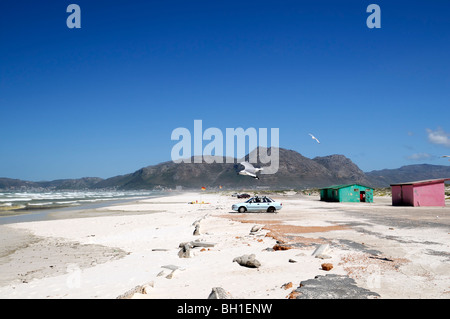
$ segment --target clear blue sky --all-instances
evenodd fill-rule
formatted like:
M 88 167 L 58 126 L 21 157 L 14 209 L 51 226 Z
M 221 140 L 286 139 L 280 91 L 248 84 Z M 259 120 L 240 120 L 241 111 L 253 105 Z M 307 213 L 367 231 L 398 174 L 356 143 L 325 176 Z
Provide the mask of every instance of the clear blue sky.
M 25 0 L 0 2 L 0 177 L 40 180 L 97 176 L 105 178 L 132 172 L 142 167 L 170 160 L 171 149 L 177 143 L 169 138 L 176 127 L 185 127 L 193 131 L 194 119 L 202 119 L 204 128 L 280 128 L 280 147 L 292 149 L 308 157 L 342 154 L 350 158 L 364 171 L 421 163 L 449 165 L 449 161 L 438 156 L 450 154 L 450 4 L 449 0 L 413 1 L 388 0 L 292 1 L 169 0 L 159 1 Z M 81 7 L 81 29 L 68 29 L 66 7 L 73 2 Z M 373 2 L 381 7 L 381 29 L 368 29 L 366 7 Z M 322 141 L 319 146 L 307 133 L 313 133 Z

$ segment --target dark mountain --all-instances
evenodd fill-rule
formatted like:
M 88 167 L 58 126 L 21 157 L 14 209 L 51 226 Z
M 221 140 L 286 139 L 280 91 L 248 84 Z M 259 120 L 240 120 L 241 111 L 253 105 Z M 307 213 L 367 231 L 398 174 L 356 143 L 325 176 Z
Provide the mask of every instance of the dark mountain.
M 90 189 L 96 184 L 103 180 L 103 179 L 95 177 L 84 177 L 86 178 L 74 179 L 65 179 L 50 181 L 46 181 L 36 182 L 26 181 L 15 179 L 4 178 L 0 178 L 0 189 L 9 190 L 23 190 L 37 189 L 60 190 L 71 190 Z
M 227 180 L 221 175 L 234 171 L 234 163 L 215 163 L 207 164 L 204 159 L 202 163 L 194 163 L 194 158 L 192 158 L 192 163 L 175 163 L 171 161 L 165 162 L 155 165 L 142 168 L 133 173 L 114 177 L 104 180 L 96 184 L 94 188 L 109 188 L 113 187 L 121 189 L 150 189 L 158 186 L 167 187 L 174 187 L 178 185 L 188 188 L 192 187 L 211 186 L 213 185 L 218 186 L 218 180 Z
M 133 173 L 120 176 L 113 177 L 96 184 L 94 188 L 110 188 L 112 187 L 122 189 L 150 189 L 156 187 L 169 187 L 182 186 L 186 188 L 198 188 L 204 186 L 213 186 L 239 184 L 239 180 L 235 167 L 236 163 L 226 163 L 225 159 L 218 157 L 214 157 L 217 161 L 221 159 L 223 163 L 207 163 L 212 161 L 211 157 L 207 158 L 208 162 L 203 159 L 202 163 L 195 163 L 192 156 L 191 163 L 175 163 L 171 161 L 165 162 L 155 165 L 142 168 Z
M 12 189 L 29 188 L 40 187 L 35 182 L 25 181 L 17 179 L 4 178 L 0 178 L 0 189 L 7 189 L 5 190 Z
M 331 155 L 323 157 L 315 157 L 313 160 L 328 169 L 332 173 L 334 178 L 337 182 L 337 184 L 357 183 L 368 186 L 372 185 L 372 181 L 368 178 L 362 170 L 348 158 L 343 155 Z
M 216 187 L 220 185 L 226 188 L 262 187 L 277 188 L 314 188 L 340 184 L 357 183 L 374 187 L 388 187 L 392 183 L 406 182 L 418 180 L 450 177 L 450 166 L 441 166 L 424 164 L 404 166 L 398 169 L 388 169 L 364 173 L 348 158 L 343 155 L 332 155 L 310 159 L 294 151 L 281 148 L 268 149 L 260 147 L 256 149 L 241 160 L 221 157 L 204 157 L 201 163 L 195 163 L 195 157 L 191 157 L 191 163 L 176 163 L 169 161 L 142 168 L 133 173 L 112 177 L 107 179 L 95 178 L 68 179 L 45 182 L 33 182 L 4 178 L 0 178 L 0 189 L 18 190 L 35 189 L 41 188 L 59 190 L 96 189 L 110 189 L 133 190 L 137 189 L 172 188 L 179 186 L 185 188 Z M 240 162 L 254 158 L 259 159 L 254 167 L 263 167 L 267 173 L 273 163 L 260 162 L 262 155 L 274 156 L 277 151 L 279 160 L 277 173 L 271 174 L 259 174 L 260 179 L 256 180 L 250 177 L 237 174 L 243 167 Z
M 192 157 L 190 163 L 180 163 L 166 162 L 143 168 L 133 173 L 104 180 L 93 187 L 97 188 L 114 187 L 122 189 L 131 189 L 152 188 L 157 186 L 168 187 L 182 186 L 186 188 L 213 187 L 223 186 L 228 187 L 249 187 L 294 188 L 321 187 L 336 184 L 356 182 L 369 185 L 369 181 L 361 170 L 349 159 L 342 155 L 335 155 L 310 159 L 294 151 L 280 148 L 272 151 L 278 151 L 279 160 L 278 171 L 274 174 L 259 174 L 260 179 L 256 180 L 250 177 L 237 175 L 239 171 L 244 168 L 239 163 L 253 157 L 259 160 L 253 165 L 257 167 L 264 167 L 267 172 L 271 164 L 260 162 L 262 152 L 271 156 L 272 149 L 258 148 L 241 160 L 232 159 L 233 163 L 226 163 L 226 159 L 219 157 L 212 157 L 204 158 L 202 163 L 195 163 Z M 224 163 L 211 163 L 213 159 L 220 159 Z
M 390 169 L 376 170 L 369 172 L 365 172 L 366 175 L 371 181 L 375 187 L 389 187 L 393 183 L 399 183 L 415 181 L 421 180 L 445 178 L 450 178 L 450 166 L 422 164 L 412 165 L 404 166 L 400 168 L 396 169 Z
M 86 177 L 78 179 L 64 179 L 56 180 L 48 182 L 47 181 L 41 182 L 35 182 L 39 187 L 60 190 L 72 190 L 87 189 L 91 188 L 96 184 L 102 181 L 102 178 L 94 177 Z
M 278 171 L 274 174 L 263 174 L 259 175 L 261 179 L 257 181 L 260 186 L 279 187 L 288 187 L 292 188 L 299 187 L 319 187 L 336 183 L 335 182 L 333 175 L 327 168 L 316 162 L 308 158 L 303 156 L 296 151 L 279 148 L 278 151 L 279 160 Z M 272 149 L 258 148 L 244 158 L 248 161 L 252 154 L 253 153 L 259 160 L 261 157 L 261 151 L 267 152 L 269 156 L 272 156 Z M 257 167 L 265 167 L 269 165 L 259 162 L 254 165 Z M 255 181 L 246 179 L 246 183 L 255 185 Z

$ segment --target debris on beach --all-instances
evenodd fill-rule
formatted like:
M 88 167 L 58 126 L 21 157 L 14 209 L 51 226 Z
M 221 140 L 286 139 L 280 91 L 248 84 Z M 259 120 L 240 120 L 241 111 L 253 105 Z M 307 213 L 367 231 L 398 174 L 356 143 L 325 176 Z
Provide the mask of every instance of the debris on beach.
M 293 284 L 292 282 L 289 282 L 284 284 L 280 287 L 286 290 L 290 288 L 292 288 Z
M 189 258 L 191 257 L 190 252 L 191 248 L 193 248 L 192 244 L 189 242 L 184 242 L 179 244 L 179 248 L 181 248 L 179 252 L 178 251 L 178 256 L 181 258 Z
M 211 248 L 215 246 L 217 244 L 215 243 L 203 241 L 195 240 L 196 241 L 191 241 L 190 244 L 193 248 L 198 247 Z
M 164 278 L 170 279 L 175 278 L 173 277 L 181 271 L 178 269 L 176 269 L 174 270 Z
M 195 229 L 193 233 L 194 236 L 199 236 L 201 234 L 200 229 L 200 223 L 198 223 L 195 225 Z
M 165 276 L 166 274 L 166 272 L 167 271 L 163 270 L 157 274 L 157 277 Z
M 354 279 L 347 276 L 332 274 L 328 274 L 325 276 L 317 276 L 313 279 L 302 281 L 297 289 L 292 292 L 293 297 L 297 299 L 364 299 L 381 297 L 380 295 L 365 288 L 358 287 Z M 295 297 L 294 296 L 295 291 Z
M 192 225 L 195 226 L 195 231 L 194 229 L 193 235 L 195 235 L 196 236 L 201 234 L 200 229 L 201 221 L 205 219 L 210 215 L 208 214 L 207 214 L 202 217 L 195 221 L 194 221 Z
M 382 257 L 373 256 L 369 256 L 368 258 L 381 260 L 382 261 L 386 261 L 393 262 L 394 260 L 388 258 Z
M 254 235 L 262 229 L 262 226 L 258 225 L 255 225 L 255 227 L 254 225 L 250 231 L 250 235 Z
M 321 264 L 322 270 L 329 271 L 333 268 L 333 265 L 330 263 L 324 263 L 322 265 Z
M 209 296 L 208 295 L 208 299 L 232 299 L 232 297 L 230 293 L 225 291 L 226 290 L 221 287 L 213 287 L 211 292 Z
M 185 270 L 185 268 L 182 268 L 178 266 L 169 264 L 171 265 L 164 265 L 160 267 L 163 268 L 163 271 L 162 271 L 157 275 L 158 277 L 163 276 L 168 279 L 171 279 L 177 274 L 181 271 Z M 167 273 L 168 271 L 172 271 L 168 274 Z
M 298 292 L 294 289 L 295 290 L 292 290 L 290 294 L 285 297 L 288 299 L 297 299 L 297 297 L 301 294 Z
M 255 259 L 255 255 L 253 254 L 249 255 L 244 255 L 233 259 L 233 262 L 237 262 L 240 265 L 244 267 L 253 268 L 258 268 L 262 265 L 261 264 L 258 260 Z
M 316 255 L 315 258 L 324 259 L 331 259 L 332 257 L 328 255 L 324 254 L 318 254 L 320 255 Z
M 317 257 L 318 255 L 325 254 L 329 249 L 329 244 L 320 244 L 322 245 L 318 246 L 312 254 L 312 256 L 316 256 Z
M 181 268 L 181 267 L 175 265 L 169 264 L 170 265 L 165 265 L 161 266 L 161 268 L 166 269 L 173 270 L 171 271 L 176 270 L 185 270 L 185 268 Z
M 321 244 L 320 246 L 316 248 L 316 249 L 312 254 L 312 256 L 315 256 L 315 258 L 324 259 L 328 259 L 333 258 L 325 253 L 329 252 L 329 244 Z
M 207 218 L 210 214 L 208 214 L 210 213 L 206 214 L 200 218 L 193 222 L 192 226 L 195 226 L 201 222 L 202 220 Z
M 179 244 L 180 251 L 179 249 L 178 256 L 181 258 L 191 258 L 191 249 L 198 247 L 205 248 L 210 248 L 214 247 L 217 243 L 208 242 L 197 240 L 189 242 L 183 242 Z
M 277 244 L 273 246 L 273 250 L 275 251 L 288 250 L 293 248 L 289 245 L 283 244 Z
M 131 299 L 136 294 L 148 294 L 153 287 L 154 289 L 154 282 L 152 281 L 148 283 L 143 285 L 139 285 L 116 297 L 116 299 Z

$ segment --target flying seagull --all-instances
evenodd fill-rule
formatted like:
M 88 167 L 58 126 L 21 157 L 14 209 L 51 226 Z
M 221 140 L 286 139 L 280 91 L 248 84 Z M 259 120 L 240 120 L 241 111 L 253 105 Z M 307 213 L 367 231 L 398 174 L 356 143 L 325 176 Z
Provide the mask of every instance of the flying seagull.
M 312 138 L 313 139 L 317 141 L 317 143 L 321 144 L 320 143 L 320 142 L 315 136 L 310 133 L 309 134 Z
M 442 158 L 449 158 L 449 162 L 450 160 L 450 156 L 448 155 L 443 155 Z
M 247 175 L 252 177 L 256 179 L 259 179 L 259 177 L 255 174 L 264 169 L 262 168 L 256 168 L 251 164 L 247 162 L 241 162 L 240 164 L 244 166 L 244 170 L 242 170 L 237 174 L 242 175 Z

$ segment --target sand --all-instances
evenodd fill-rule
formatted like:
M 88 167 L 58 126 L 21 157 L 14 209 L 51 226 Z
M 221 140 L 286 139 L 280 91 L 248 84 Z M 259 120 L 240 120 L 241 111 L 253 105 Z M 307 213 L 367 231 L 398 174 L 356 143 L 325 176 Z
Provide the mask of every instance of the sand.
M 222 287 L 232 298 L 286 299 L 302 282 L 329 274 L 352 277 L 357 286 L 373 293 L 370 298 L 388 299 L 393 298 L 450 298 L 450 207 L 436 208 L 391 207 L 389 197 L 375 198 L 375 203 L 321 203 L 316 196 L 305 196 L 296 194 L 271 196 L 284 204 L 279 213 L 251 213 L 241 214 L 231 211 L 231 204 L 241 201 L 225 193 L 183 193 L 173 196 L 140 200 L 135 202 L 101 208 L 87 213 L 72 214 L 63 219 L 0 225 L 0 298 L 115 298 L 119 296 L 156 299 L 206 299 L 214 287 Z M 190 250 L 190 258 L 179 258 L 180 243 L 196 241 L 213 244 L 208 247 L 195 247 Z M 262 266 L 258 268 L 242 267 L 232 259 L 253 253 Z M 328 248 L 320 259 L 312 255 L 321 244 Z M 196 221 L 200 223 L 200 235 L 193 235 Z M 332 269 L 327 271 L 322 268 L 323 263 L 332 264 Z M 254 225 L 262 226 L 259 231 L 250 233 Z M 208 204 L 187 204 L 196 200 Z M 134 287 L 146 286 L 145 291 Z M 276 245 L 284 249 L 273 250 Z

